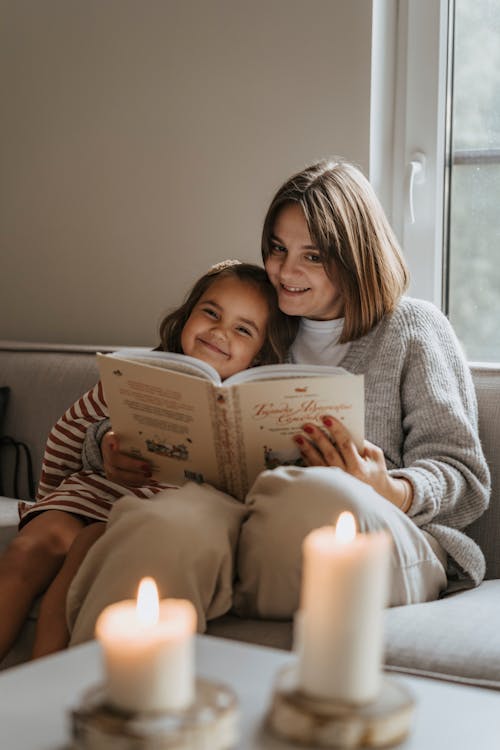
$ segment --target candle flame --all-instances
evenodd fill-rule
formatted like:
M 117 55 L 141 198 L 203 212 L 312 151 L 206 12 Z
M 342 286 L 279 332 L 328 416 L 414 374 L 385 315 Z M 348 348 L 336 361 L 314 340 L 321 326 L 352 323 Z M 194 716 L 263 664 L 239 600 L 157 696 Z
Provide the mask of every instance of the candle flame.
M 341 544 L 345 544 L 353 541 L 356 535 L 356 526 L 354 517 L 352 513 L 346 511 L 341 513 L 337 520 L 337 523 L 335 529 L 335 539 Z
M 136 609 L 138 619 L 141 624 L 147 626 L 151 626 L 157 624 L 159 620 L 159 599 L 157 587 L 154 578 L 147 577 L 142 579 L 139 585 Z

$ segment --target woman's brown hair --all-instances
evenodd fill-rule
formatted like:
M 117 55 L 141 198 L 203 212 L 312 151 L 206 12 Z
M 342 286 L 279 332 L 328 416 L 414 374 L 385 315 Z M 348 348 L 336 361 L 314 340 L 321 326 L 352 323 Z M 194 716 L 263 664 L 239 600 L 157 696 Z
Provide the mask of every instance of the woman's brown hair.
M 408 271 L 397 240 L 373 188 L 358 168 L 351 164 L 340 161 L 320 161 L 292 177 L 278 190 L 271 203 L 265 218 L 262 237 L 262 256 L 265 263 L 271 252 L 274 226 L 279 213 L 287 204 L 298 203 L 302 208 L 312 241 L 317 245 L 324 268 L 329 277 L 334 263 L 344 302 L 344 325 L 340 342 L 347 342 L 365 335 L 388 313 L 392 311 L 409 284 Z
M 237 261 L 225 261 L 213 267 L 197 281 L 181 306 L 167 315 L 160 325 L 160 344 L 158 350 L 182 353 L 181 336 L 184 326 L 198 301 L 215 281 L 230 277 L 252 285 L 260 291 L 268 307 L 269 316 L 267 324 L 265 342 L 257 357 L 255 364 L 261 365 L 281 363 L 285 361 L 298 329 L 298 320 L 287 316 L 279 310 L 276 292 L 269 280 L 264 269 L 256 265 Z

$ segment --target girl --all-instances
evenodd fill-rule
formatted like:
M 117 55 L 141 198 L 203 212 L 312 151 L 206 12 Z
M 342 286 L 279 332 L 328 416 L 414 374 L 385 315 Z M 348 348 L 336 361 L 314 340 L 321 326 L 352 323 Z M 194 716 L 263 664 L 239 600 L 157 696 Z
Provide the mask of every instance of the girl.
M 63 647 L 67 639 L 64 610 L 66 589 L 79 562 L 88 547 L 102 531 L 103 524 L 93 522 L 106 520 L 114 502 L 126 492 L 132 492 L 140 499 L 150 498 L 168 486 L 152 480 L 148 464 L 140 463 L 120 478 L 129 489 L 124 489 L 112 472 L 106 477 L 94 471 L 88 456 L 81 452 L 87 426 L 107 416 L 107 409 L 100 382 L 93 389 L 79 399 L 56 424 L 49 435 L 44 458 L 37 502 L 33 504 L 20 504 L 20 531 L 0 560 L 0 601 L 4 602 L 0 624 L 0 659 L 9 650 L 27 616 L 33 600 L 49 586 L 41 604 L 33 654 L 39 656 Z M 275 292 L 261 267 L 236 261 L 227 261 L 214 267 L 197 282 L 183 304 L 163 320 L 160 329 L 161 343 L 159 349 L 187 354 L 210 363 L 223 379 L 250 366 L 282 362 L 296 331 L 295 325 L 277 308 Z M 75 540 L 71 555 L 66 554 Z
M 275 193 L 263 225 L 262 250 L 266 271 L 277 292 L 280 310 L 300 320 L 300 329 L 289 353 L 293 362 L 338 365 L 365 378 L 365 444 L 359 452 L 345 428 L 332 415 L 324 414 L 322 430 L 307 422 L 295 437 L 307 467 L 282 467 L 260 474 L 245 500 L 248 512 L 239 530 L 221 498 L 205 495 L 206 503 L 189 486 L 178 491 L 175 520 L 169 496 L 169 517 L 150 511 L 135 536 L 124 535 L 134 517 L 132 508 L 124 508 L 84 562 L 69 593 L 68 605 L 73 625 L 72 644 L 92 637 L 96 618 L 106 604 L 132 595 L 146 568 L 139 552 L 145 541 L 165 540 L 157 555 L 155 573 L 161 587 L 191 599 L 197 605 L 200 630 L 208 619 L 234 608 L 242 616 L 291 619 L 299 604 L 302 538 L 313 528 L 334 522 L 343 509 L 354 513 L 360 530 L 388 529 L 393 539 L 390 605 L 410 604 L 438 598 L 453 577 L 458 585 L 477 585 L 485 574 L 483 553 L 463 531 L 488 507 L 490 477 L 478 436 L 476 398 L 470 374 L 458 342 L 446 318 L 432 304 L 406 297 L 408 271 L 392 230 L 370 184 L 355 166 L 339 161 L 322 161 L 293 176 Z M 111 437 L 102 441 L 103 469 L 108 476 L 117 470 L 116 454 L 110 449 Z M 124 571 L 113 556 L 118 541 L 131 564 Z M 130 458 L 122 457 L 117 476 L 136 465 Z M 200 533 L 200 519 L 210 519 L 210 537 Z M 184 566 L 174 569 L 173 561 L 181 554 Z M 197 507 L 196 522 L 189 517 L 193 507 Z

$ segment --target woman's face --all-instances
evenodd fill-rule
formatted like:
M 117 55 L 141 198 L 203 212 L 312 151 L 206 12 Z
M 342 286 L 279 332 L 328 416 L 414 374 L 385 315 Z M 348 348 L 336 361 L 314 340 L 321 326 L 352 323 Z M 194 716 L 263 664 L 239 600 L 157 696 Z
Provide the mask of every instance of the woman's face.
M 335 263 L 333 264 L 331 278 L 327 275 L 322 263 L 319 250 L 311 239 L 305 217 L 299 204 L 292 203 L 283 207 L 277 215 L 273 230 L 270 254 L 265 263 L 265 267 L 270 280 L 277 292 L 279 307 L 285 313 L 292 316 L 300 316 L 316 320 L 328 320 L 342 317 L 344 307 L 343 298 L 336 277 Z

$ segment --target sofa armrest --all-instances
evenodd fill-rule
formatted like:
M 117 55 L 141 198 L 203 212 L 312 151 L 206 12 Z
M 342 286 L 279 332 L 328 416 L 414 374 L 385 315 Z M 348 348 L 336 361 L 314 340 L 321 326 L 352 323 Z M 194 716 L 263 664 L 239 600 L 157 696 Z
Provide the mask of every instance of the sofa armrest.
M 18 528 L 19 519 L 17 507 L 18 505 L 18 500 L 11 498 L 0 496 L 0 553 L 4 551 L 8 544 L 17 532 Z

